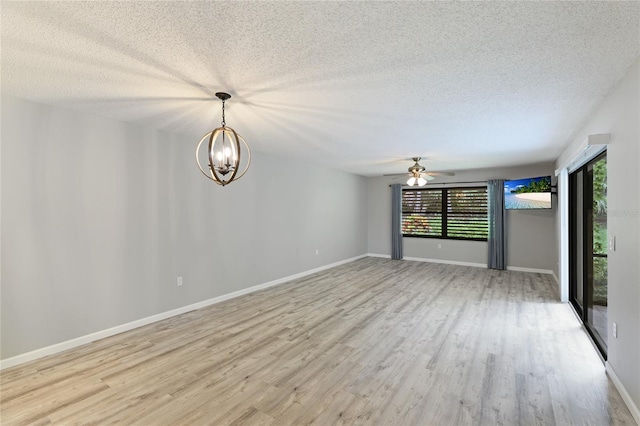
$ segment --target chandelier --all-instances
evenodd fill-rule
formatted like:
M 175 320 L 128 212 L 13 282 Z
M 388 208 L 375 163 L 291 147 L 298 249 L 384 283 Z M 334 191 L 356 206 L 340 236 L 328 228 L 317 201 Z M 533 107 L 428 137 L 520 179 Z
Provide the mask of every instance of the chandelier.
M 219 92 L 215 94 L 222 102 L 222 117 L 221 126 L 211 131 L 204 135 L 198 144 L 196 150 L 196 162 L 201 172 L 208 178 L 212 180 L 217 184 L 224 186 L 243 177 L 249 167 L 251 160 L 251 153 L 248 145 L 244 139 L 233 129 L 226 126 L 225 117 L 225 101 L 232 97 L 229 93 Z M 200 153 L 201 146 L 208 139 L 208 149 L 206 152 L 206 158 L 208 161 L 208 171 L 205 171 L 201 163 L 201 156 L 204 160 L 205 155 Z

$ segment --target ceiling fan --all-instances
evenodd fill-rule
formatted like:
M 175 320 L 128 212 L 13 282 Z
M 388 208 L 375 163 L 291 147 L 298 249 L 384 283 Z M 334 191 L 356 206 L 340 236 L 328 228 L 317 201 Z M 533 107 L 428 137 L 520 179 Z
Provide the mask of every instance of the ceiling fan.
M 408 173 L 396 174 L 386 174 L 383 176 L 410 176 L 407 181 L 407 185 L 412 186 L 416 185 L 421 186 L 426 185 L 427 181 L 434 179 L 434 176 L 454 176 L 456 173 L 448 172 L 426 172 L 425 167 L 419 164 L 421 157 L 413 157 L 412 160 L 416 163 L 408 168 Z

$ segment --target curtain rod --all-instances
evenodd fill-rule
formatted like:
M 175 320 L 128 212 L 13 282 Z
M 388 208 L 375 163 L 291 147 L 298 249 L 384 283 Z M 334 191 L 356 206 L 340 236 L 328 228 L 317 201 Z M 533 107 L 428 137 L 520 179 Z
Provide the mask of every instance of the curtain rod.
M 468 184 L 472 184 L 481 183 L 486 184 L 489 182 L 486 180 L 482 181 L 471 181 L 451 182 L 440 182 L 431 184 L 427 184 L 424 186 L 418 188 L 424 188 L 425 186 L 444 185 L 449 185 Z M 410 186 L 406 184 L 402 184 L 403 187 L 410 187 Z M 392 183 L 387 186 L 392 187 Z

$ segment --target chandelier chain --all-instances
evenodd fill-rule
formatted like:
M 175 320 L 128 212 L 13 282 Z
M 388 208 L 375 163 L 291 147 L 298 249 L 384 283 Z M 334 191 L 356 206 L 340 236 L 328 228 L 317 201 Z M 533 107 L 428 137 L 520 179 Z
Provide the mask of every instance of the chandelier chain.
M 225 101 L 223 98 L 222 103 L 222 121 L 221 123 L 222 127 L 225 127 L 226 122 L 225 121 Z

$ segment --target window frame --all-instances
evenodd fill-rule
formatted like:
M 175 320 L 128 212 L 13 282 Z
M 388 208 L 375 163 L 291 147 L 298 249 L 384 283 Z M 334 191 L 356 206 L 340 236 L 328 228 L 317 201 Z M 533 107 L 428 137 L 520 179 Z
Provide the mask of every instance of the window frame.
M 488 241 L 488 187 L 482 186 L 447 187 L 435 188 L 408 188 L 402 190 L 402 219 L 401 223 L 404 224 L 405 215 L 410 214 L 417 214 L 410 212 L 406 212 L 404 208 L 404 196 L 405 192 L 419 192 L 426 191 L 435 192 L 440 191 L 442 201 L 439 212 L 429 211 L 418 213 L 420 215 L 439 214 L 441 221 L 441 235 L 418 235 L 402 233 L 403 238 L 416 238 L 439 239 L 470 241 Z M 483 238 L 476 238 L 453 236 L 448 236 L 448 227 L 449 215 L 456 212 L 448 212 L 449 198 L 449 192 L 458 190 L 483 190 L 487 199 L 487 208 L 484 212 L 478 211 L 471 211 L 468 213 L 484 215 L 487 222 L 487 237 Z

